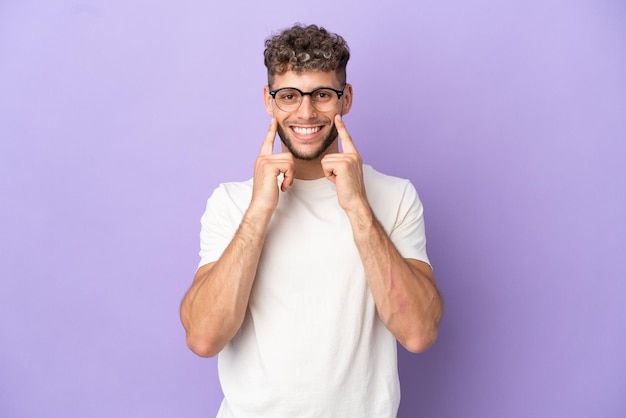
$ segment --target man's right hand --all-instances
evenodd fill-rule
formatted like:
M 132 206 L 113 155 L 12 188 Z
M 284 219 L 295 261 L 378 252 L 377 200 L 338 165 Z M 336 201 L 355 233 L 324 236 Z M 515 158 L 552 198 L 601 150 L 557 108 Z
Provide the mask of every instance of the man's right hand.
M 259 154 L 255 163 L 252 199 L 250 206 L 256 208 L 268 211 L 272 214 L 278 203 L 278 199 L 279 195 L 278 190 L 277 177 L 282 173 L 285 175 L 280 189 L 284 192 L 293 184 L 294 178 L 294 159 L 291 153 L 285 152 L 274 154 L 273 151 L 278 124 L 276 119 L 272 118 L 271 124 L 264 140 Z
M 269 221 L 278 203 L 279 192 L 277 177 L 284 172 L 283 191 L 292 185 L 294 178 L 294 157 L 289 153 L 273 154 L 273 147 L 277 129 L 277 121 L 273 119 L 264 141 L 255 165 L 251 203 L 242 221 L 233 238 L 218 260 L 200 267 L 197 271 L 192 285 L 186 294 L 181 305 L 181 319 L 186 331 L 188 346 L 198 355 L 208 357 L 218 354 L 238 332 L 244 320 L 264 243 L 265 235 Z

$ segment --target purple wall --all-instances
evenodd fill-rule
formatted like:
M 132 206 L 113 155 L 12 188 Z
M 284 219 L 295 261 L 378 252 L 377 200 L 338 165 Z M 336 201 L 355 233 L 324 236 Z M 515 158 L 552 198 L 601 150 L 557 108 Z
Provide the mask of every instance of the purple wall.
M 321 24 L 346 36 L 353 50 L 348 76 L 355 89 L 355 104 L 346 122 L 365 160 L 381 170 L 414 180 L 426 207 L 429 251 L 447 305 L 438 343 L 424 355 L 399 354 L 403 394 L 400 417 L 626 417 L 626 256 L 626 5 L 617 1 L 423 1 L 269 2 L 133 1 L 1 1 L 0 5 L 0 417 L 213 417 L 221 398 L 214 360 L 199 359 L 186 349 L 177 307 L 197 264 L 199 221 L 208 194 L 221 181 L 248 178 L 268 122 L 260 96 L 265 78 L 262 62 L 263 40 L 270 32 L 298 21 Z

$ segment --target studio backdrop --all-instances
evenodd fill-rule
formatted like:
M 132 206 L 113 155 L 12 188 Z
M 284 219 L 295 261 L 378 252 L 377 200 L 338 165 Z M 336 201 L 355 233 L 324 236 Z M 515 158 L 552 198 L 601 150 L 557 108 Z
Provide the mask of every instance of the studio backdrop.
M 285 1 L 1 0 L 0 5 L 0 416 L 8 418 L 169 418 L 214 416 L 221 399 L 215 359 L 199 359 L 187 349 L 177 309 L 198 265 L 200 220 L 207 198 L 220 182 L 248 179 L 269 122 L 261 99 L 266 77 L 262 54 L 266 37 L 296 22 L 315 23 L 346 37 L 352 51 L 347 77 L 354 89 L 354 107 L 344 120 L 364 160 L 380 171 L 412 180 L 424 204 L 429 254 L 446 305 L 438 342 L 425 354 L 413 355 L 398 347 L 402 395 L 400 418 L 514 418 L 545 417 L 616 418 L 626 416 L 626 279 L 626 24 L 625 2 L 605 0 L 349 1 L 289 2 Z

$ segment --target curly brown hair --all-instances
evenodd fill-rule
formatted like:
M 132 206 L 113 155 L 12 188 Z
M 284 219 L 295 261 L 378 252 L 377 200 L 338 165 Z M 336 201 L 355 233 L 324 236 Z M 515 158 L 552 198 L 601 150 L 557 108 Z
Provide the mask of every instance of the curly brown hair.
M 346 42 L 342 37 L 316 25 L 305 25 L 297 24 L 265 40 L 264 62 L 268 72 L 268 83 L 271 87 L 273 76 L 283 74 L 288 71 L 302 72 L 309 71 L 335 71 L 339 80 L 342 85 L 346 83 L 346 68 L 350 55 L 349 48 Z

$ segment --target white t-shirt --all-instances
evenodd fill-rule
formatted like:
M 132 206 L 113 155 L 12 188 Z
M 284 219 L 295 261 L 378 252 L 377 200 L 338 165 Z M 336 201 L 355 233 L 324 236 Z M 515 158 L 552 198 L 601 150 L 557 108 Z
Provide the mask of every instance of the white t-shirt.
M 218 367 L 221 385 L 225 396 L 218 414 L 218 418 L 367 417 L 396 417 L 400 396 L 395 338 L 386 328 L 378 316 L 346 214 L 338 204 L 335 185 L 326 178 L 310 181 L 296 180 L 286 193 L 281 192 L 278 205 L 269 226 L 244 322 L 238 333 L 219 354 Z M 376 216 L 403 257 L 428 262 L 421 203 L 410 181 L 381 174 L 365 164 L 363 168 L 367 196 Z M 200 265 L 217 260 L 232 239 L 250 202 L 253 183 L 249 181 L 223 184 L 213 192 L 202 220 Z

